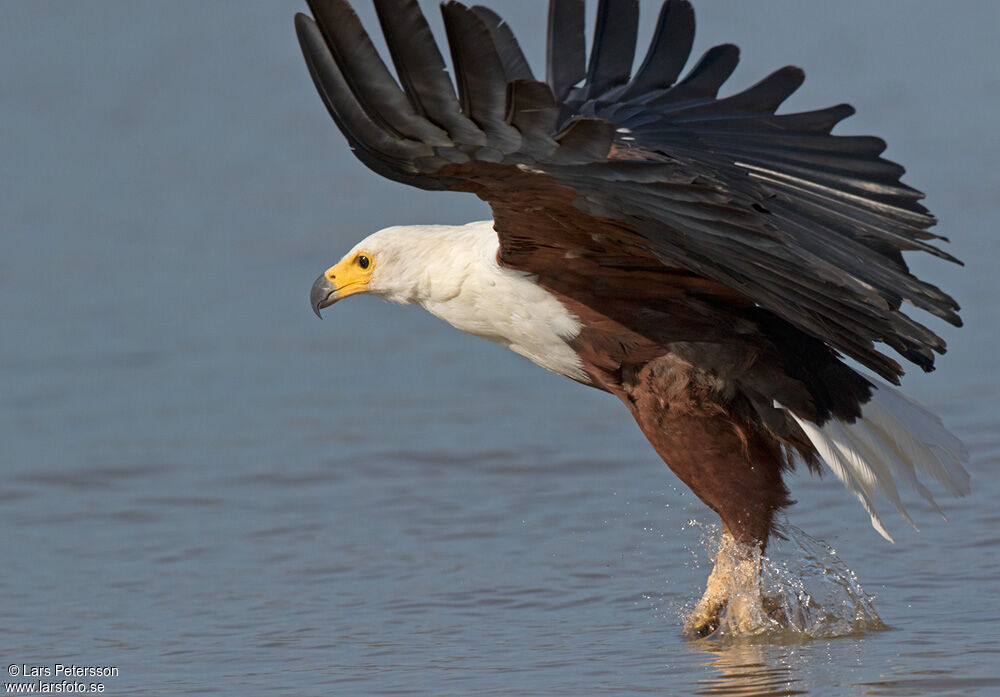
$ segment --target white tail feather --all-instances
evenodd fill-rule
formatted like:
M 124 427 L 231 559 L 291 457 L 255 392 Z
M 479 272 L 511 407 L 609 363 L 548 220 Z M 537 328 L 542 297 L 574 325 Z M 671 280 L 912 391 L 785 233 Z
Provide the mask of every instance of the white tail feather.
M 872 380 L 874 386 L 871 400 L 862 406 L 861 416 L 853 423 L 831 420 L 821 427 L 786 410 L 801 427 L 824 461 L 847 488 L 855 494 L 871 518 L 873 527 L 889 541 L 893 540 L 874 507 L 873 493 L 879 491 L 911 525 L 916 526 L 904 507 L 898 492 L 894 476 L 914 490 L 941 513 L 931 493 L 917 478 L 917 472 L 934 478 L 951 494 L 960 497 L 970 493 L 969 476 L 963 465 L 969 458 L 968 452 L 960 440 L 948 431 L 937 416 L 888 385 Z

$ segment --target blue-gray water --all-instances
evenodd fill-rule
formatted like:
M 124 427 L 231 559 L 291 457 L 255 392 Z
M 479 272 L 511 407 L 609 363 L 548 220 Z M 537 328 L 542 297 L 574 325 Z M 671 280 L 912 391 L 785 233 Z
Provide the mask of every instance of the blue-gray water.
M 701 590 L 709 565 L 702 531 L 714 518 L 669 474 L 615 400 L 546 373 L 493 345 L 466 337 L 419 311 L 361 298 L 339 304 L 316 322 L 306 303 L 311 280 L 374 228 L 406 222 L 461 222 L 487 216 L 483 205 L 469 196 L 424 193 L 382 180 L 355 161 L 325 114 L 302 64 L 290 23 L 298 2 L 50 2 L 0 3 L 0 560 L 0 657 L 6 665 L 116 665 L 120 675 L 103 679 L 111 695 L 640 694 L 994 695 L 1000 693 L 1000 476 L 997 265 L 1000 80 L 1000 3 L 700 1 L 697 51 L 724 40 L 740 43 L 745 59 L 731 84 L 742 87 L 786 62 L 804 66 L 809 76 L 792 109 L 850 101 L 860 110 L 838 132 L 882 134 L 928 200 L 966 269 L 913 256 L 915 268 L 955 293 L 964 306 L 965 330 L 940 327 L 952 348 L 934 375 L 911 374 L 905 390 L 937 411 L 971 447 L 974 495 L 961 502 L 942 497 L 947 525 L 914 500 L 921 534 L 894 519 L 895 546 L 873 533 L 861 508 L 832 477 L 794 476 L 790 523 L 831 544 L 870 594 L 889 631 L 794 643 L 693 643 L 680 639 L 681 611 Z M 539 65 L 545 3 L 497 1 Z

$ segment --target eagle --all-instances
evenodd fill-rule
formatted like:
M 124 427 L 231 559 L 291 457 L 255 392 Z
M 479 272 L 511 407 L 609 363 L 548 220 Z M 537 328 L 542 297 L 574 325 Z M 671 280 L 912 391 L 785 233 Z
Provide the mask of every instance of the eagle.
M 639 0 L 600 0 L 588 58 L 585 36 L 585 0 L 550 0 L 545 78 L 536 77 L 509 26 L 493 10 L 448 0 L 441 5 L 454 82 L 417 0 L 373 0 L 395 73 L 394 78 L 347 0 L 307 0 L 312 14 L 294 18 L 298 39 L 318 94 L 359 160 L 384 177 L 427 190 L 472 192 L 490 205 L 494 219 L 460 226 L 404 226 L 381 229 L 360 242 L 315 281 L 309 298 L 315 312 L 351 295 L 368 293 L 396 303 L 416 304 L 461 330 L 498 343 L 551 371 L 619 398 L 663 462 L 721 519 L 722 540 L 707 587 L 684 626 L 688 634 L 702 637 L 717 630 L 724 613 L 738 607 L 732 580 L 759 576 L 761 555 L 776 530 L 776 513 L 792 503 L 782 476 L 800 462 L 818 474 L 823 462 L 861 503 L 879 534 L 893 541 L 873 503 L 876 491 L 912 525 L 896 485 L 902 482 L 936 507 L 927 478 L 957 497 L 969 493 L 968 451 L 935 415 L 897 391 L 905 360 L 929 372 L 947 344 L 933 331 L 905 313 L 912 306 L 960 327 L 957 301 L 910 272 L 902 252 L 921 251 L 960 264 L 935 244 L 934 218 L 920 202 L 924 195 L 900 181 L 905 169 L 881 156 L 887 145 L 878 137 L 833 135 L 834 126 L 855 112 L 848 104 L 797 113 L 776 113 L 805 78 L 802 69 L 784 66 L 742 91 L 719 98 L 720 89 L 736 68 L 740 50 L 731 43 L 712 47 L 684 73 L 695 35 L 695 15 L 689 0 L 665 0 L 645 59 L 633 70 L 639 22 Z

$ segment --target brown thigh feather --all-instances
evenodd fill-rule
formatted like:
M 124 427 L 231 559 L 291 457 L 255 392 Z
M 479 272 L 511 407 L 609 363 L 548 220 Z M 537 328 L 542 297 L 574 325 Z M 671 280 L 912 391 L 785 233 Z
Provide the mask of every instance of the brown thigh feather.
M 725 530 L 741 543 L 765 545 L 772 530 L 775 511 L 791 503 L 781 475 L 789 465 L 778 441 L 763 429 L 741 418 L 726 402 L 720 381 L 669 354 L 624 374 L 625 401 L 646 437 L 675 474 L 707 505 L 719 514 Z

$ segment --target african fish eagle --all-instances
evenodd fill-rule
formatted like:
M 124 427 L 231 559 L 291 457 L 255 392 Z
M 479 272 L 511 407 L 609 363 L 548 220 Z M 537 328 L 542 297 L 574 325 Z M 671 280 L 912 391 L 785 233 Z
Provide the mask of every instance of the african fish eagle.
M 892 541 L 872 502 L 877 490 L 909 521 L 895 484 L 901 480 L 933 504 L 933 497 L 916 475 L 930 476 L 956 496 L 968 493 L 967 451 L 935 416 L 881 381 L 861 374 L 843 361 L 848 357 L 896 385 L 904 369 L 877 342 L 929 372 L 946 342 L 902 311 L 903 301 L 959 327 L 958 305 L 949 295 L 910 273 L 901 253 L 917 249 L 956 263 L 955 258 L 931 244 L 934 219 L 918 201 L 923 194 L 901 183 L 902 167 L 880 156 L 886 146 L 880 138 L 831 135 L 834 126 L 854 112 L 847 104 L 801 113 L 776 114 L 779 105 L 804 82 L 800 68 L 784 66 L 745 90 L 720 99 L 716 94 L 738 64 L 738 48 L 730 44 L 713 47 L 681 78 L 694 38 L 694 12 L 688 0 L 665 0 L 647 56 L 633 74 L 639 15 L 638 0 L 600 0 L 589 62 L 584 37 L 584 0 L 550 0 L 546 80 L 536 79 L 507 24 L 494 11 L 449 0 L 441 6 L 458 91 L 416 0 L 373 0 L 398 79 L 393 78 L 347 0 L 307 0 L 314 18 L 298 13 L 295 28 L 315 86 L 357 158 L 380 175 L 424 189 L 472 192 L 490 204 L 495 219 L 461 226 L 414 226 L 383 229 L 364 239 L 316 280 L 310 295 L 315 312 L 351 295 L 367 292 L 394 302 L 418 304 L 455 327 L 506 346 L 548 370 L 615 395 L 628 408 L 654 449 L 681 480 L 722 519 L 724 548 L 686 630 L 699 636 L 714 631 L 730 598 L 725 578 L 763 549 L 774 530 L 775 512 L 791 503 L 782 477 L 798 457 L 815 471 L 822 460 L 861 502 L 879 533 Z

